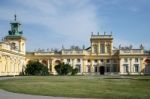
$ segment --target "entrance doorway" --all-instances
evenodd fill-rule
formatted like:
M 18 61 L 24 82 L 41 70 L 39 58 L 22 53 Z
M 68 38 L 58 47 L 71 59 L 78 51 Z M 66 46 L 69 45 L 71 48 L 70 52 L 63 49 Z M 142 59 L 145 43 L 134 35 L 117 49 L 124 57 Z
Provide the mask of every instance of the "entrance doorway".
M 105 67 L 104 66 L 100 66 L 99 69 L 100 75 L 104 75 L 105 71 Z

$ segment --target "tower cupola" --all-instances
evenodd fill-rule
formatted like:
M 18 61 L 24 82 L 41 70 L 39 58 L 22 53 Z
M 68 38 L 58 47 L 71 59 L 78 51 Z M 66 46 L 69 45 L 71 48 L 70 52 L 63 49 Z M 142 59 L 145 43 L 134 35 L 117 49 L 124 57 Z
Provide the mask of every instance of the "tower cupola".
M 11 26 L 11 30 L 8 31 L 9 35 L 16 36 L 20 36 L 24 33 L 20 30 L 21 23 L 17 20 L 17 15 L 15 13 L 14 18 L 14 22 L 13 20 L 10 24 Z

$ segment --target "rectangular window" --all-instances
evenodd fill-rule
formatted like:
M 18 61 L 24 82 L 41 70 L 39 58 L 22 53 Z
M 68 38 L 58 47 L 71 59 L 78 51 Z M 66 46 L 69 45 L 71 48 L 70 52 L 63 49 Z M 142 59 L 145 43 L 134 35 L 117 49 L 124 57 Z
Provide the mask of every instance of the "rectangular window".
M 95 63 L 97 63 L 97 60 L 94 60 Z
M 102 60 L 101 58 L 101 62 L 104 62 L 103 58 Z
M 107 53 L 109 54 L 111 51 L 110 46 L 107 46 Z
M 70 59 L 67 59 L 68 64 L 70 61 Z
M 125 57 L 124 62 L 128 62 L 128 59 L 126 58 Z
M 94 72 L 98 72 L 97 65 L 95 65 L 94 68 Z
M 138 58 L 135 58 L 135 62 L 138 62 L 139 61 Z
M 106 72 L 111 72 L 110 64 L 106 64 Z
M 76 65 L 77 70 L 78 68 L 78 73 L 82 72 L 81 71 L 81 65 Z
M 98 46 L 96 45 L 93 46 L 94 50 L 94 54 L 95 52 L 97 55 L 98 51 Z
M 92 62 L 88 59 L 88 61 L 87 59 L 88 63 Z
M 91 70 L 90 65 L 87 65 L 87 71 L 88 73 L 92 71 Z
M 117 72 L 117 64 L 113 64 L 112 67 L 112 72 Z
M 139 72 L 139 64 L 134 64 L 134 72 L 137 72 L 135 73 Z
M 110 61 L 111 60 L 107 59 L 107 63 L 110 63 Z
M 112 61 L 113 63 L 117 63 L 117 60 L 113 59 Z
M 80 59 L 77 59 L 77 62 L 80 63 Z
M 146 65 L 145 66 L 144 72 L 149 74 L 150 72 L 150 64 Z
M 106 67 L 106 72 L 110 72 L 110 67 Z
M 100 44 L 100 53 L 103 54 L 105 53 L 105 48 L 104 44 Z
M 123 69 L 124 73 L 128 73 L 128 64 L 124 64 L 123 66 L 125 67 L 123 68 L 124 70 Z
M 16 43 L 12 43 L 11 45 L 11 49 L 15 50 L 16 48 Z

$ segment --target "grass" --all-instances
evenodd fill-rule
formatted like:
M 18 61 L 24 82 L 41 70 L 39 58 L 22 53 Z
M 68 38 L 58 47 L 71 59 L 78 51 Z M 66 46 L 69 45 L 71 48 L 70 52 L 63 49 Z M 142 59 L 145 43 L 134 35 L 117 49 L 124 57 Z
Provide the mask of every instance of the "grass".
M 32 76 L 28 77 L 27 76 L 16 79 L 2 80 L 0 82 L 0 89 L 2 89 L 13 92 L 18 93 L 32 94 L 39 95 L 53 96 L 66 97 L 73 97 L 88 98 L 92 98 L 111 99 L 149 99 L 150 95 L 150 76 L 128 76 L 116 78 L 111 77 L 107 77 L 103 78 L 99 76 Z

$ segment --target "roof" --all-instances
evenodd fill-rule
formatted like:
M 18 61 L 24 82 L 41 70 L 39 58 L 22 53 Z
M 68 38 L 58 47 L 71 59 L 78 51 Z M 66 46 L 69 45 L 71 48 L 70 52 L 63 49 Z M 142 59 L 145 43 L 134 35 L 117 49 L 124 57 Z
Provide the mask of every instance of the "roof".
M 6 39 L 21 39 L 25 40 L 27 39 L 22 36 L 10 35 L 9 35 L 4 38 Z

